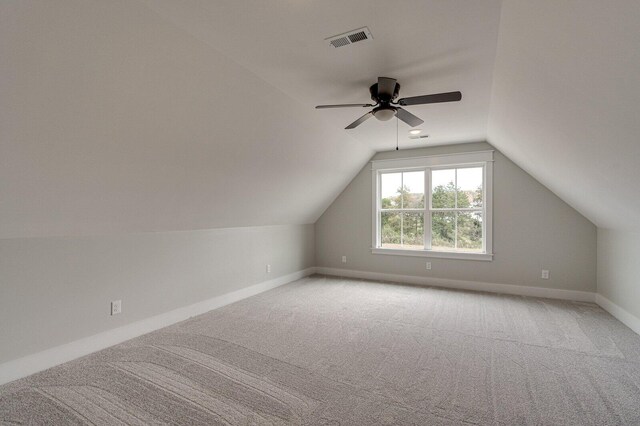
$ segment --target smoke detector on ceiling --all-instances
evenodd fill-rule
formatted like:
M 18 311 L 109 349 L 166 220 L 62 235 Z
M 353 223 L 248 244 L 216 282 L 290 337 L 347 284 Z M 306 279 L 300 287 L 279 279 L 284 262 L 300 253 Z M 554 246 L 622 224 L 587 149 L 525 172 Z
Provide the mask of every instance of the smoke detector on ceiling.
M 357 29 L 325 39 L 329 44 L 332 48 L 337 48 L 369 40 L 373 38 L 370 31 L 366 26 L 361 28 Z

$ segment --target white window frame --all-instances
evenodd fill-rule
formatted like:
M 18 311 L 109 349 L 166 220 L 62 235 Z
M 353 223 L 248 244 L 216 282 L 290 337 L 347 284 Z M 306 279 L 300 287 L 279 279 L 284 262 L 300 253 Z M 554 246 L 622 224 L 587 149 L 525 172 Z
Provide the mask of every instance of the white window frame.
M 489 261 L 493 260 L 492 236 L 493 156 L 493 151 L 479 151 L 475 152 L 439 155 L 398 159 L 378 160 L 372 161 L 372 211 L 373 219 L 371 252 L 377 254 L 411 256 L 456 259 Z M 482 209 L 483 225 L 483 252 L 441 251 L 432 251 L 430 246 L 431 238 L 431 170 L 463 168 L 470 167 L 483 167 L 483 205 Z M 381 175 L 386 173 L 412 171 L 425 171 L 425 206 L 417 211 L 424 212 L 425 224 L 425 250 L 382 248 L 380 239 L 381 233 Z M 454 209 L 437 209 L 434 211 L 443 210 L 456 210 Z

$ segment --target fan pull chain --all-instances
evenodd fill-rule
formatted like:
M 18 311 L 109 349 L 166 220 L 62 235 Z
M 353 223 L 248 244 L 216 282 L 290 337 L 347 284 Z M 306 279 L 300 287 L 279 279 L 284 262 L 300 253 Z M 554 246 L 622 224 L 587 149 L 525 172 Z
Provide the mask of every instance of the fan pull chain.
M 399 136 L 398 119 L 397 114 L 396 116 L 396 150 L 399 150 L 399 142 L 398 144 Z

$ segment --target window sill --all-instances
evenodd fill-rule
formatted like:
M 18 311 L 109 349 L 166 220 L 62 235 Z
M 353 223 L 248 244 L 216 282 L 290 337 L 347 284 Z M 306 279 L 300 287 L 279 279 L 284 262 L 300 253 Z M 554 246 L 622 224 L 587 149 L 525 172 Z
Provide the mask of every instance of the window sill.
M 405 250 L 399 249 L 377 248 L 371 248 L 372 254 L 393 255 L 419 257 L 440 258 L 465 260 L 488 261 L 493 261 L 493 254 L 483 253 L 450 252 L 441 252 L 426 250 Z

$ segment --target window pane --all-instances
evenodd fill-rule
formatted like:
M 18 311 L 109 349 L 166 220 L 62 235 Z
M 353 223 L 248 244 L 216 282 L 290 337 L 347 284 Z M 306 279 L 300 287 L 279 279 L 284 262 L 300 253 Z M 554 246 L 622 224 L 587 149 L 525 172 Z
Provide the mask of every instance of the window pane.
M 432 179 L 432 208 L 455 208 L 455 169 L 446 169 L 444 170 L 433 170 L 431 175 Z
M 381 209 L 392 209 L 401 208 L 401 199 L 400 192 L 402 183 L 402 173 L 385 173 L 381 175 Z
M 457 219 L 457 240 L 458 250 L 473 252 L 482 251 L 482 214 L 479 212 L 459 212 Z
M 451 212 L 432 212 L 432 250 L 437 251 L 449 251 L 455 249 L 455 213 Z
M 473 168 L 463 168 L 457 169 L 458 202 L 458 207 L 462 208 L 469 207 L 482 207 L 483 179 L 483 167 L 475 167 Z
M 403 249 L 407 249 L 424 250 L 424 213 L 403 213 L 403 224 L 402 228 L 403 232 Z
M 424 196 L 424 171 L 417 171 L 413 172 L 403 172 L 403 180 L 402 197 L 403 199 L 402 208 L 424 208 L 425 197 Z
M 385 212 L 381 212 L 381 246 L 387 248 L 401 248 L 401 213 Z

